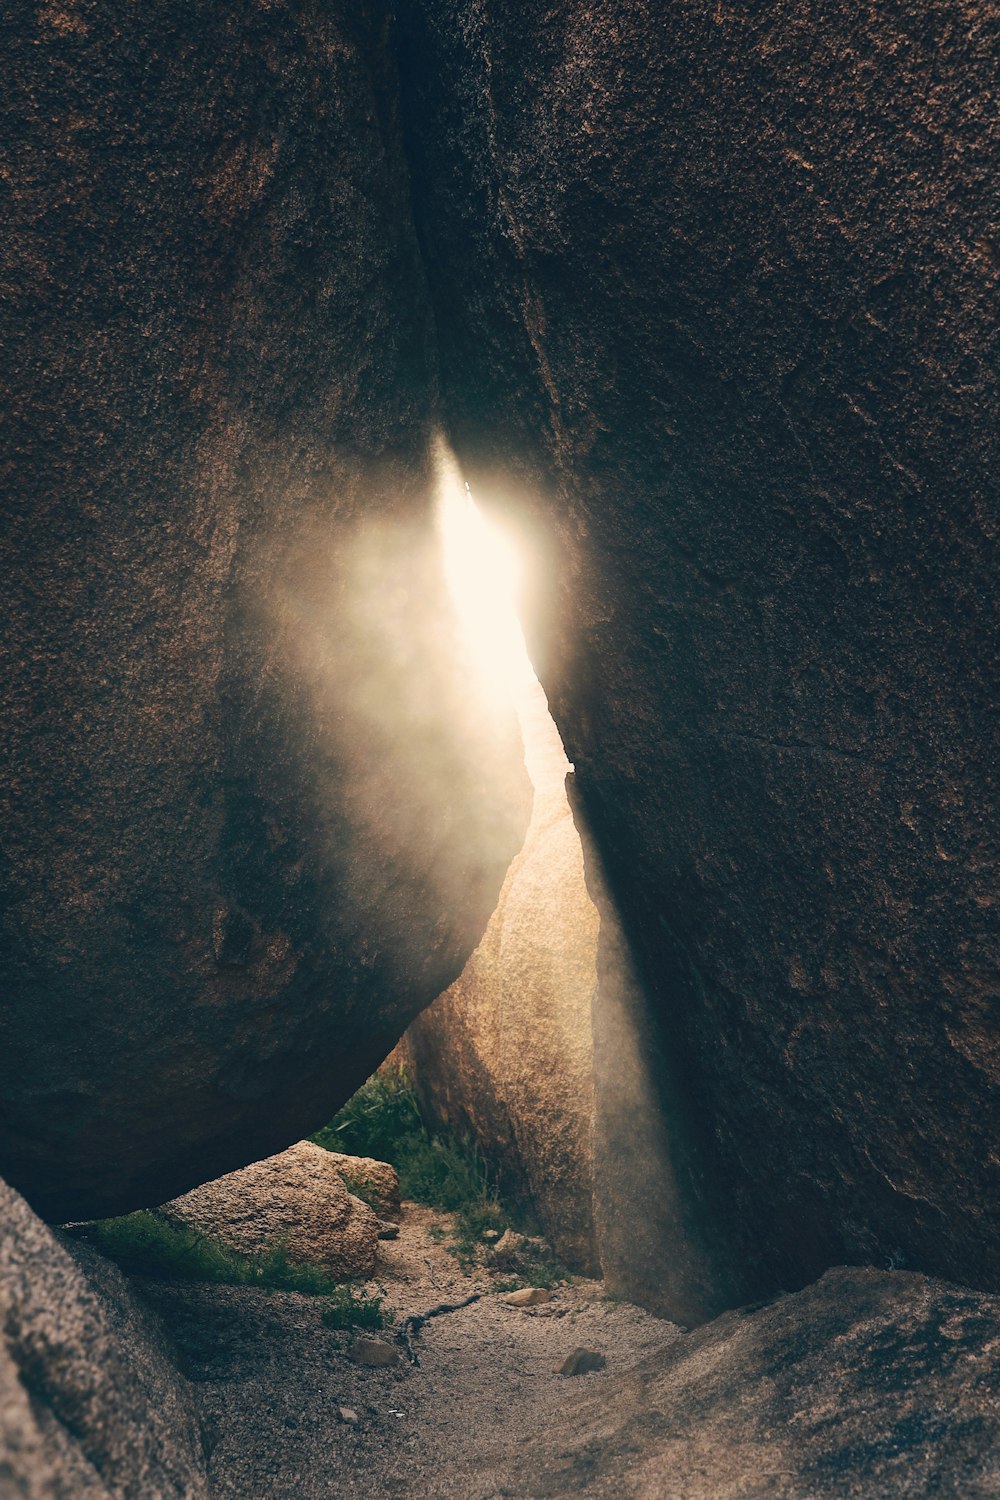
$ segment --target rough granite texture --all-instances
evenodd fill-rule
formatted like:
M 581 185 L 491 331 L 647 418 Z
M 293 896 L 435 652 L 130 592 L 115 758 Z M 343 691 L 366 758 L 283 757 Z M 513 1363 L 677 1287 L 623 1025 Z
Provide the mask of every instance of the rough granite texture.
M 919 1500 L 935 1495 L 991 1500 L 1000 1492 L 1000 1299 L 917 1275 L 838 1267 L 806 1289 L 763 1308 L 734 1311 L 643 1360 L 615 1386 L 584 1385 L 574 1412 L 527 1445 L 521 1460 L 531 1478 L 519 1494 L 539 1500 L 585 1492 L 599 1500 L 658 1500 L 667 1495 L 694 1500 Z
M 449 433 L 477 497 L 521 520 L 538 559 L 526 593 L 528 642 L 576 773 L 581 801 L 652 999 L 671 1172 L 680 1186 L 673 1239 L 691 1272 L 672 1309 L 685 1323 L 775 1287 L 793 1288 L 842 1260 L 906 1266 L 1000 1288 L 997 999 L 997 476 L 1000 466 L 996 371 L 1000 277 L 996 5 L 973 0 L 728 5 L 714 0 L 405 0 L 399 53 L 416 216 L 434 301 Z
M 292 1262 L 318 1264 L 341 1280 L 364 1279 L 373 1273 L 377 1252 L 379 1220 L 372 1208 L 349 1192 L 334 1156 L 312 1142 L 302 1141 L 279 1154 L 205 1184 L 160 1207 L 166 1216 L 217 1240 L 240 1254 L 254 1259 L 281 1248 Z
M 203 1437 L 189 1385 L 173 1365 L 169 1343 L 149 1313 L 138 1305 L 118 1269 L 83 1246 L 69 1253 L 12 1189 L 0 1182 L 0 1495 L 3 1500 L 137 1500 L 197 1500 L 208 1495 Z
M 205 1419 L 218 1435 L 209 1468 L 215 1494 L 235 1500 L 328 1500 L 334 1495 L 369 1500 L 488 1500 L 572 1496 L 603 1500 L 946 1500 L 995 1500 L 1000 1482 L 1000 1299 L 915 1275 L 840 1268 L 807 1289 L 759 1308 L 743 1308 L 689 1335 L 579 1279 L 538 1307 L 512 1307 L 501 1293 L 428 1321 L 417 1338 L 421 1367 L 365 1370 L 347 1359 L 352 1334 L 324 1329 L 312 1300 L 253 1288 L 170 1286 L 148 1288 L 185 1353 Z M 401 1316 L 464 1299 L 474 1285 L 430 1231 L 440 1215 L 406 1204 L 399 1240 L 387 1246 L 378 1279 Z M 554 1371 L 577 1344 L 604 1355 L 606 1368 L 568 1381 Z M 357 1424 L 337 1421 L 341 1404 L 357 1414 Z
M 3 373 L 0 683 L 0 969 L 0 1169 L 50 1219 L 86 1218 L 159 1202 L 316 1130 L 386 1055 L 412 1015 L 452 981 L 480 937 L 528 818 L 514 724 L 482 706 L 456 650 L 433 527 L 427 448 L 434 385 L 424 280 L 410 222 L 396 79 L 382 7 L 367 3 L 50 0 L 16 3 L 4 20 L 2 142 L 5 231 L 0 249 L 0 369 Z
M 332 1152 L 327 1152 L 336 1170 L 351 1193 L 370 1205 L 381 1218 L 389 1220 L 399 1220 L 401 1209 L 399 1176 L 395 1167 L 388 1163 L 371 1158 Z

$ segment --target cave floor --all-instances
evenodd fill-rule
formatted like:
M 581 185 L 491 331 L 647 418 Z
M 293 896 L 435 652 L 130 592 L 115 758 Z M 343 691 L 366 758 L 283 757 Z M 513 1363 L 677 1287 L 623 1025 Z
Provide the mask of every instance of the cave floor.
M 601 1283 L 579 1279 L 555 1290 L 551 1303 L 533 1309 L 511 1308 L 494 1288 L 503 1278 L 481 1271 L 467 1276 L 432 1229 L 448 1223 L 448 1215 L 405 1203 L 398 1240 L 380 1242 L 380 1262 L 372 1289 L 380 1284 L 396 1319 L 480 1292 L 482 1300 L 429 1322 L 414 1340 L 421 1366 L 380 1369 L 358 1367 L 347 1358 L 353 1335 L 323 1327 L 317 1302 L 301 1295 L 242 1288 L 145 1283 L 144 1292 L 168 1325 L 195 1386 L 210 1451 L 212 1494 L 231 1500 L 308 1500 L 458 1497 L 462 1500 L 578 1493 L 590 1461 L 585 1456 L 546 1452 L 545 1434 L 574 1416 L 582 1397 L 603 1396 L 597 1407 L 614 1421 L 616 1408 L 635 1399 L 621 1377 L 645 1357 L 680 1337 L 680 1329 L 629 1304 L 609 1300 Z M 570 1378 L 556 1374 L 556 1367 L 577 1346 L 603 1353 L 607 1369 Z M 356 1427 L 339 1419 L 339 1407 L 351 1408 L 359 1418 Z

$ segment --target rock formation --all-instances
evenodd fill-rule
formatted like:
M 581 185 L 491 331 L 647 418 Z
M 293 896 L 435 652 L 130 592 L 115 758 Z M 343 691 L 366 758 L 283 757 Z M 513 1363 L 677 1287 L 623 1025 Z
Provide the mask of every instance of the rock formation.
M 197 1500 L 209 1494 L 202 1435 L 187 1382 L 172 1364 L 168 1342 L 147 1311 L 140 1307 L 117 1268 L 80 1245 L 70 1253 L 7 1185 L 0 1182 L 0 1492 L 6 1500 L 76 1500 L 83 1494 L 98 1500 L 128 1500 L 155 1496 L 167 1500 Z
M 680 1252 L 674 1233 L 679 1196 L 660 1104 L 657 1049 L 643 993 L 597 851 L 575 822 L 566 786 L 575 793 L 575 781 L 538 683 L 524 689 L 517 704 L 527 764 L 535 791 L 532 819 L 524 846 L 512 865 L 484 937 L 455 985 L 413 1021 L 398 1048 L 429 1121 L 475 1140 L 507 1199 L 533 1214 L 559 1257 L 574 1270 L 599 1273 L 613 1292 L 669 1313 L 703 1270 Z
M 435 309 L 449 433 L 477 497 L 520 517 L 539 558 L 526 600 L 529 645 L 576 773 L 579 797 L 646 984 L 675 1198 L 662 1264 L 688 1267 L 672 1299 L 676 1317 L 689 1322 L 756 1292 L 795 1287 L 842 1259 L 903 1265 L 999 1288 L 996 999 L 996 491 L 998 418 L 994 361 L 1000 254 L 994 192 L 997 145 L 993 8 L 967 0 L 885 7 L 686 4 L 406 0 L 400 52 L 414 200 Z
M 316 1263 L 340 1280 L 365 1280 L 375 1269 L 380 1221 L 372 1208 L 349 1192 L 335 1156 L 305 1140 L 272 1157 L 205 1184 L 162 1206 L 161 1213 L 253 1260 L 279 1248 L 292 1263 Z
M 315 1130 L 389 1051 L 410 1017 L 455 978 L 481 934 L 528 816 L 513 725 L 480 703 L 456 647 L 441 577 L 427 454 L 434 391 L 429 314 L 412 226 L 387 25 L 379 5 L 218 5 L 159 0 L 137 7 L 75 3 L 16 6 L 4 27 L 7 212 L 1 259 L 5 497 L 0 559 L 7 622 L 0 636 L 0 935 L 4 992 L 0 1023 L 0 1168 L 49 1218 L 83 1218 L 153 1204 Z
M 333 1152 L 326 1152 L 350 1192 L 370 1205 L 383 1220 L 398 1221 L 401 1210 L 399 1175 L 395 1168 L 388 1163 L 368 1157 L 361 1157 Z

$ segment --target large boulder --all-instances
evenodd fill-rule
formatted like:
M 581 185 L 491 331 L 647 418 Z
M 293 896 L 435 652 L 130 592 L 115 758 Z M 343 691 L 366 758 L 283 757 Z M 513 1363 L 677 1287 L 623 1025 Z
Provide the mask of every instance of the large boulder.
M 136 1500 L 139 1496 L 168 1500 L 196 1500 L 209 1494 L 202 1434 L 188 1384 L 172 1363 L 170 1344 L 152 1316 L 135 1301 L 118 1269 L 81 1245 L 69 1253 L 15 1192 L 0 1182 L 0 1494 L 7 1500 Z
M 283 1251 L 291 1263 L 315 1263 L 339 1280 L 368 1279 L 374 1270 L 381 1222 L 371 1207 L 349 1192 L 336 1157 L 310 1141 L 302 1141 L 276 1155 L 201 1186 L 162 1206 L 160 1211 L 169 1218 L 218 1241 L 243 1256 L 256 1260 L 275 1250 Z
M 417 213 L 435 305 L 449 433 L 478 498 L 521 518 L 538 557 L 526 598 L 529 643 L 575 770 L 580 798 L 645 982 L 665 1141 L 677 1190 L 661 1270 L 682 1266 L 671 1309 L 684 1322 L 762 1290 L 800 1285 L 837 1260 L 901 1264 L 997 1288 L 999 1070 L 996 1040 L 997 660 L 995 504 L 999 425 L 995 374 L 998 249 L 992 8 L 966 0 L 870 7 L 785 0 L 766 7 L 561 0 L 408 0 L 400 55 Z
M 428 449 L 434 391 L 427 302 L 411 221 L 387 25 L 381 5 L 151 1 L 139 7 L 85 0 L 69 5 L 17 5 L 5 23 L 4 139 L 17 145 L 6 172 L 1 343 L 7 423 L 0 570 L 6 616 L 0 639 L 0 966 L 0 1168 L 48 1218 L 85 1218 L 157 1203 L 316 1130 L 389 1051 L 410 1017 L 454 979 L 481 934 L 528 818 L 513 722 L 480 701 L 456 643 L 439 560 Z

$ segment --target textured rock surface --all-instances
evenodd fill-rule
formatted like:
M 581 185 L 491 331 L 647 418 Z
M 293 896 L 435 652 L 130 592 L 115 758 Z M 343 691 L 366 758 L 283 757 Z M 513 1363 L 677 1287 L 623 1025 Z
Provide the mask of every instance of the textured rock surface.
M 997 1403 L 1000 1300 L 915 1275 L 837 1268 L 811 1287 L 757 1311 L 730 1313 L 642 1362 L 616 1387 L 587 1385 L 573 1414 L 525 1449 L 525 1470 L 538 1476 L 522 1492 L 535 1498 L 577 1494 L 585 1483 L 588 1495 L 656 1500 L 671 1494 L 690 1500 L 724 1500 L 747 1496 L 770 1500 L 861 1500 L 944 1494 L 987 1500 L 1000 1490 L 1000 1408 Z
M 998 1056 L 996 1038 L 996 532 L 997 415 L 995 371 L 1000 242 L 996 210 L 995 7 L 966 0 L 888 5 L 661 6 L 644 0 L 408 1 L 401 53 L 417 212 L 435 301 L 450 434 L 477 496 L 521 513 L 540 544 L 527 621 L 534 657 L 573 763 L 590 824 L 655 1001 L 671 1167 L 680 1189 L 673 1238 L 693 1270 L 673 1306 L 684 1321 L 759 1289 L 796 1286 L 837 1260 L 891 1261 L 997 1288 Z
M 202 1438 L 187 1383 L 172 1365 L 165 1339 L 147 1312 L 138 1307 L 117 1268 L 82 1247 L 69 1254 L 15 1192 L 0 1182 L 0 1493 L 10 1500 L 78 1500 L 81 1495 L 132 1500 L 140 1496 L 192 1500 L 208 1494 Z
M 218 1436 L 210 1472 L 216 1496 L 285 1500 L 293 1483 L 296 1500 L 329 1500 L 330 1494 L 469 1500 L 594 1495 L 603 1500 L 732 1500 L 745 1494 L 761 1500 L 993 1500 L 1000 1489 L 1000 1299 L 909 1274 L 838 1269 L 802 1293 L 728 1315 L 691 1335 L 580 1280 L 557 1290 L 549 1306 L 517 1310 L 502 1296 L 487 1296 L 427 1323 L 419 1334 L 420 1371 L 370 1371 L 349 1362 L 350 1334 L 324 1329 L 314 1300 L 249 1288 L 172 1285 L 152 1290 L 198 1378 L 194 1390 Z M 406 1204 L 401 1233 L 380 1270 L 389 1299 L 404 1317 L 425 1312 L 442 1297 L 456 1304 L 477 1286 L 429 1232 L 440 1216 Z M 555 1368 L 575 1343 L 605 1355 L 606 1367 L 581 1379 L 561 1379 Z M 336 1414 L 342 1402 L 361 1416 L 357 1432 L 345 1432 Z
M 528 767 L 536 790 L 532 817 L 525 844 L 511 866 L 484 937 L 455 984 L 410 1025 L 400 1049 L 426 1116 L 477 1140 L 487 1160 L 500 1171 L 505 1193 L 530 1205 L 557 1254 L 571 1267 L 591 1271 L 597 1267 L 592 1200 L 593 1073 L 591 1008 L 596 976 L 598 918 L 584 884 L 583 856 L 563 784 L 568 765 L 538 685 L 526 693 L 521 710 Z
M 377 1214 L 384 1218 L 398 1219 L 400 1214 L 400 1192 L 398 1171 L 391 1164 L 371 1158 L 328 1152 L 333 1165 L 350 1191 L 374 1208 Z
M 201 1186 L 161 1207 L 168 1216 L 219 1240 L 242 1255 L 254 1258 L 282 1246 L 291 1261 L 318 1263 L 342 1280 L 365 1279 L 374 1272 L 380 1221 L 373 1209 L 349 1192 L 333 1155 L 310 1142 L 300 1142 L 279 1154 Z
M 0 635 L 0 927 L 4 996 L 0 1027 L 0 1168 L 49 1218 L 84 1218 L 157 1202 L 309 1133 L 373 1070 L 418 1008 L 452 982 L 481 935 L 527 817 L 508 813 L 515 731 L 488 711 L 456 662 L 430 511 L 425 445 L 432 393 L 427 312 L 397 125 L 397 86 L 380 5 L 150 1 L 140 7 L 74 2 L 15 6 L 4 25 L 5 233 L 0 251 L 4 506 L 0 561 L 6 625 Z

